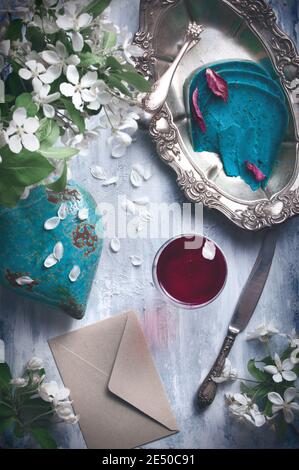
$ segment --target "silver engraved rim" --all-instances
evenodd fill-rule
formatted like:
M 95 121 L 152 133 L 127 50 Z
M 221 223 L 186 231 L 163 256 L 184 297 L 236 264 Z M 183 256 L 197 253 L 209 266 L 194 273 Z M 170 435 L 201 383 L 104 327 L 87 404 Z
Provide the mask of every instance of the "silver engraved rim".
M 292 101 L 291 110 L 296 124 L 295 129 L 295 134 L 297 153 L 297 163 L 296 170 L 290 182 L 283 190 L 276 193 L 269 199 L 262 199 L 253 202 L 236 199 L 222 192 L 214 183 L 209 180 L 200 169 L 194 167 L 192 163 L 184 154 L 180 135 L 172 117 L 172 113 L 167 105 L 152 119 L 149 131 L 161 159 L 175 171 L 178 184 L 190 201 L 203 204 L 206 208 L 212 208 L 221 212 L 235 224 L 244 229 L 254 231 L 282 223 L 299 213 L 299 173 L 298 169 L 299 149 L 299 107 L 298 103 L 295 113 L 295 102 Z M 266 48 L 286 93 L 290 97 L 299 95 L 299 80 L 289 79 L 288 71 L 291 67 L 296 71 L 295 76 L 299 78 L 299 57 L 295 46 L 291 39 L 278 27 L 275 12 L 264 0 L 220 0 L 228 6 L 239 16 L 245 20 L 247 24 L 256 34 Z M 156 60 L 154 46 L 154 37 L 155 25 L 162 13 L 178 4 L 181 0 L 140 0 L 140 29 L 135 35 L 135 43 L 144 49 L 144 55 L 136 60 L 136 68 L 146 76 L 151 77 L 155 74 L 155 66 Z

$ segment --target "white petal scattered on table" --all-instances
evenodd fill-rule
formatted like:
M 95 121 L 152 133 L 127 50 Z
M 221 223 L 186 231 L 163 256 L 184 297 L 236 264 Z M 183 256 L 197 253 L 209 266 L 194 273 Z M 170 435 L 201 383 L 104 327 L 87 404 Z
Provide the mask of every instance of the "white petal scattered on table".
M 67 205 L 66 203 L 62 203 L 58 211 L 58 216 L 60 220 L 65 220 L 67 216 L 68 212 Z
M 145 181 L 149 180 L 152 176 L 153 175 L 152 166 L 148 166 L 144 168 L 143 173 L 143 177 Z
M 141 186 L 143 181 L 142 177 L 138 171 L 137 172 L 136 168 L 132 168 L 130 175 L 130 181 L 132 185 L 132 186 L 136 187 L 136 188 Z
M 202 254 L 205 259 L 210 260 L 214 260 L 216 253 L 216 248 L 215 244 L 211 241 L 210 240 L 206 240 L 205 244 L 202 250 Z
M 57 242 L 54 248 L 53 253 L 53 254 L 57 261 L 60 261 L 62 259 L 64 252 L 64 248 L 62 242 Z
M 131 200 L 127 199 L 125 200 L 124 200 L 121 206 L 124 211 L 132 215 L 135 215 L 136 213 L 136 208 L 134 204 Z
M 143 210 L 140 214 L 141 221 L 142 220 L 144 221 L 147 222 L 152 219 L 152 215 L 150 211 L 148 210 Z
M 95 179 L 104 180 L 106 179 L 106 175 L 104 170 L 101 166 L 97 165 L 93 165 L 90 169 L 91 174 Z
M 52 252 L 46 259 L 44 262 L 44 266 L 47 268 L 51 268 L 52 266 L 56 265 L 58 261 Z
M 117 183 L 119 179 L 119 177 L 117 176 L 115 176 L 111 178 L 106 180 L 102 185 L 103 186 L 109 186 Z
M 79 220 L 83 221 L 88 219 L 89 215 L 89 209 L 87 208 L 83 208 L 78 211 L 78 216 Z
M 51 230 L 56 229 L 60 222 L 60 218 L 57 216 L 50 218 L 46 221 L 45 220 L 44 226 L 45 230 Z
M 81 270 L 79 266 L 77 265 L 75 265 L 72 269 L 69 274 L 69 278 L 71 282 L 76 282 L 79 277 L 81 273 Z
M 143 205 L 148 205 L 150 203 L 150 199 L 146 196 L 142 197 L 141 197 L 133 200 L 134 203 L 138 205 L 145 206 Z
M 115 237 L 116 238 L 112 238 L 110 242 L 110 249 L 115 253 L 119 252 L 121 245 L 120 246 L 120 241 L 119 239 Z
M 137 267 L 141 265 L 142 265 L 143 261 L 141 257 L 135 255 L 131 255 L 130 258 L 131 262 L 133 266 Z
M 21 286 L 26 285 L 31 285 L 34 281 L 33 279 L 28 276 L 22 276 L 16 279 L 16 283 Z

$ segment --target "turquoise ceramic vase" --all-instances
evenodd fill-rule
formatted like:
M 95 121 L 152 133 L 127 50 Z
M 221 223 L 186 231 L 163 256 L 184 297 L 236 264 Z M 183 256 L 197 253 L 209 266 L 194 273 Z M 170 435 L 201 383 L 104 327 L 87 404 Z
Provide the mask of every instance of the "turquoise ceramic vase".
M 81 319 L 84 315 L 88 298 L 102 250 L 103 236 L 101 217 L 96 213 L 96 204 L 90 194 L 75 183 L 70 182 L 62 193 L 55 193 L 42 186 L 33 189 L 28 198 L 20 201 L 16 207 L 12 209 L 0 206 L 0 283 L 18 294 L 46 303 L 59 308 L 76 319 Z M 45 221 L 49 221 L 46 226 L 52 230 L 45 229 Z

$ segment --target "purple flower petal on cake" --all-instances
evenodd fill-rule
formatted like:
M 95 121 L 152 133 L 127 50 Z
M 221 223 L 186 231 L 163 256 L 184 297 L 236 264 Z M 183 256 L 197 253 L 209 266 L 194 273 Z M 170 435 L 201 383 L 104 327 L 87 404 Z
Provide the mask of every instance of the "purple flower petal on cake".
M 192 97 L 193 109 L 195 117 L 203 133 L 207 132 L 206 131 L 206 126 L 203 115 L 202 114 L 199 107 L 198 102 L 199 93 L 198 88 L 196 88 L 193 93 Z
M 209 68 L 207 69 L 206 70 L 206 74 L 207 82 L 208 86 L 215 95 L 221 98 L 226 102 L 228 101 L 229 94 L 228 89 L 228 85 L 226 81 L 218 74 L 213 70 Z
M 261 182 L 265 180 L 266 179 L 266 175 L 254 164 L 247 161 L 246 164 L 247 169 L 252 173 L 256 180 L 256 181 Z

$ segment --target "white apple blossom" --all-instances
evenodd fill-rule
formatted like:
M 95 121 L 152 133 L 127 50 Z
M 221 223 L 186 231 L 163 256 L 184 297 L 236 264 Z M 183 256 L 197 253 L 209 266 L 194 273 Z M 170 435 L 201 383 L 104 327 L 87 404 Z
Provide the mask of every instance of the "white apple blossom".
M 248 396 L 244 394 L 237 393 L 232 395 L 225 395 L 229 403 L 229 409 L 232 414 L 241 420 L 245 420 L 250 423 L 257 427 L 262 427 L 266 423 L 266 419 L 264 414 L 260 411 L 258 407 Z
M 274 335 L 279 334 L 279 330 L 271 324 L 265 325 L 267 324 L 263 323 L 256 327 L 256 329 L 246 334 L 246 338 L 248 341 L 257 339 L 263 343 L 268 342 L 269 338 Z
M 122 35 L 122 45 L 123 51 L 126 61 L 132 65 L 136 65 L 133 59 L 132 61 L 132 57 L 142 57 L 144 54 L 144 50 L 140 47 L 138 45 L 132 44 L 133 37 L 134 36 L 130 33 L 125 29 L 124 28 Z
M 67 71 L 66 75 L 69 83 L 65 82 L 60 85 L 60 90 L 63 95 L 67 97 L 72 97 L 72 101 L 77 110 L 82 110 L 85 102 L 89 103 L 92 102 L 95 98 L 94 94 L 90 92 L 90 88 L 97 82 L 98 77 L 96 72 L 88 72 L 80 79 L 79 73 L 77 69 L 74 65 L 70 65 L 67 67 Z
M 126 152 L 128 147 L 132 144 L 132 137 L 128 134 L 117 129 L 113 130 L 112 129 L 112 134 L 107 140 L 108 143 L 111 147 L 111 155 L 115 158 L 120 158 L 125 155 Z
M 38 391 L 39 396 L 45 401 L 48 402 L 53 403 L 55 407 L 60 401 L 67 400 L 70 394 L 70 390 L 64 387 L 59 387 L 57 383 L 54 381 L 52 381 L 48 383 L 43 383 L 39 386 Z
M 112 98 L 112 96 L 107 86 L 103 80 L 98 80 L 91 86 L 90 90 L 91 94 L 94 98 L 92 101 L 88 103 L 87 108 L 93 110 L 99 110 L 101 106 L 106 105 L 107 105 L 111 102 Z
M 272 374 L 273 378 L 272 376 L 274 382 L 279 383 L 283 381 L 284 380 L 289 381 L 291 382 L 296 380 L 297 376 L 292 370 L 294 367 L 294 363 L 292 363 L 290 359 L 286 359 L 282 362 L 278 354 L 276 352 L 274 358 L 275 365 L 270 365 L 264 366 L 264 371 L 270 374 Z
M 83 49 L 84 45 L 84 39 L 80 31 L 86 28 L 92 23 L 93 17 L 87 13 L 79 13 L 82 7 L 74 2 L 69 2 L 64 5 L 64 15 L 58 15 L 57 18 L 56 23 L 58 27 L 66 31 L 70 32 L 70 34 L 74 51 L 79 52 Z
M 76 424 L 79 420 L 79 415 L 75 415 L 70 401 L 65 401 L 67 402 L 59 402 L 55 407 L 55 412 L 57 413 L 58 417 L 62 419 L 67 423 L 72 424 Z
M 270 392 L 267 397 L 272 404 L 272 412 L 274 415 L 282 410 L 286 422 L 289 423 L 293 422 L 294 418 L 294 411 L 297 412 L 299 411 L 299 404 L 293 401 L 298 393 L 297 389 L 293 387 L 287 389 L 284 393 L 284 398 L 279 393 L 275 392 Z
M 44 116 L 48 118 L 54 118 L 55 114 L 55 108 L 49 103 L 52 103 L 60 98 L 60 93 L 57 92 L 49 95 L 50 89 L 51 89 L 50 85 L 44 84 L 40 82 L 35 82 L 33 86 L 34 89 L 33 100 L 35 102 L 40 106 L 42 106 Z
M 296 350 L 295 348 L 293 352 L 292 352 L 290 357 L 291 361 L 294 365 L 299 363 L 299 346 Z
M 32 357 L 28 362 L 26 365 L 26 369 L 34 371 L 39 370 L 43 368 L 43 363 L 42 359 L 41 359 L 37 357 Z
M 34 26 L 38 28 L 47 34 L 54 34 L 58 32 L 59 28 L 56 23 L 55 19 L 49 16 L 43 16 L 42 19 L 39 15 L 35 14 L 29 26 Z
M 225 361 L 224 367 L 220 376 L 214 377 L 213 376 L 213 381 L 216 383 L 221 383 L 225 382 L 229 380 L 236 380 L 238 376 L 236 370 L 232 368 L 232 366 L 231 362 L 227 357 Z
M 19 378 L 15 378 L 10 381 L 11 382 L 9 383 L 17 388 L 21 388 L 26 387 L 28 383 L 28 379 L 27 379 L 20 377 Z
M 289 341 L 289 344 L 291 348 L 298 348 L 299 346 L 299 338 L 297 333 L 295 329 L 293 329 L 291 333 L 288 335 L 286 335 Z
M 42 58 L 47 64 L 56 66 L 60 72 L 60 76 L 63 70 L 66 74 L 68 64 L 69 65 L 77 65 L 81 62 L 79 58 L 76 54 L 69 55 L 65 46 L 61 41 L 57 41 L 55 46 L 49 44 L 48 46 L 49 50 L 42 51 L 40 54 Z
M 38 150 L 40 146 L 39 140 L 37 138 L 34 134 L 38 130 L 39 126 L 39 122 L 38 118 L 34 117 L 27 117 L 26 109 L 21 107 L 16 109 L 13 114 L 13 118 L 5 132 L 5 137 L 11 151 L 16 154 L 20 153 L 23 147 L 30 151 L 34 152 Z
M 33 86 L 35 85 L 40 81 L 44 83 L 49 84 L 55 81 L 60 76 L 61 72 L 60 67 L 56 65 L 51 65 L 47 70 L 42 63 L 38 62 L 35 60 L 30 60 L 25 63 L 26 67 L 19 70 L 19 75 L 22 79 L 27 80 L 32 80 Z

